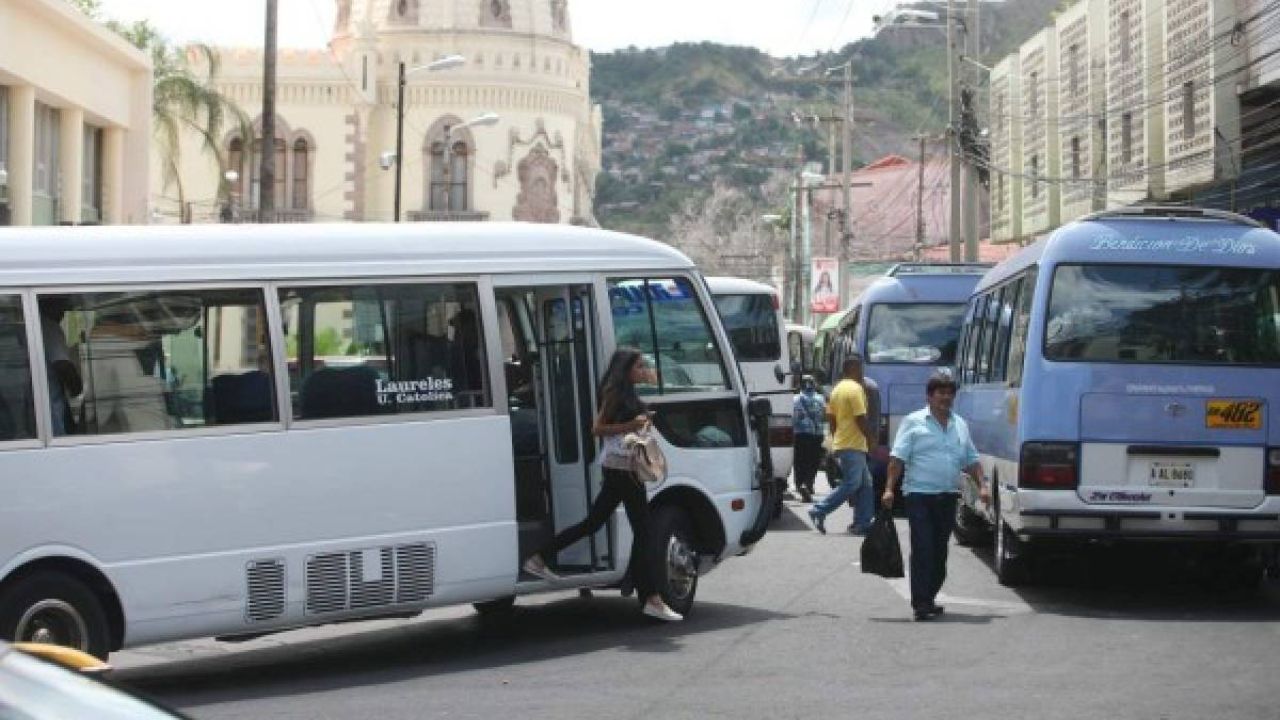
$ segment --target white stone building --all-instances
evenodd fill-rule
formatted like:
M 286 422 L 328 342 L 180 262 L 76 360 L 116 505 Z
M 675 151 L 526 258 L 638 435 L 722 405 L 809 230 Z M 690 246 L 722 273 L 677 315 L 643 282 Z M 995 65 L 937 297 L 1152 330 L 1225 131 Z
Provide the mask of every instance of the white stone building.
M 275 219 L 281 221 L 388 221 L 394 218 L 397 79 L 401 63 L 406 67 L 401 184 L 402 220 L 514 220 L 594 224 L 593 189 L 601 164 L 601 113 L 589 100 L 589 52 L 572 41 L 567 0 L 338 0 L 334 33 L 327 49 L 279 51 L 277 73 Z M 184 139 L 182 174 L 187 217 L 195 222 L 255 218 L 258 203 L 263 67 L 262 51 L 221 48 L 217 85 L 254 120 L 254 139 L 230 128 L 219 140 L 225 157 L 224 168 L 191 137 Z M 157 204 L 173 222 L 185 217 L 174 188 L 157 188 Z M 430 72 L 425 65 L 453 54 L 465 58 L 463 66 Z M 493 125 L 458 127 L 489 112 L 500 116 Z
M 151 135 L 152 70 L 149 58 L 108 29 L 93 22 L 64 0 L 0 0 L 0 225 L 40 225 L 92 223 L 147 223 L 149 186 L 148 163 Z

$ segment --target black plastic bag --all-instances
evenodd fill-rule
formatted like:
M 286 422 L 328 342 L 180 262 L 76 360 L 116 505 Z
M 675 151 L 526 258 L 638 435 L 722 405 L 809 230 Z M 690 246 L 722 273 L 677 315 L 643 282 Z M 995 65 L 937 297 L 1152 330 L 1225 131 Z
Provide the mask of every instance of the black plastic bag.
M 861 547 L 861 571 L 889 578 L 900 578 L 904 576 L 904 563 L 892 512 L 882 508 L 878 512 L 873 524 Z

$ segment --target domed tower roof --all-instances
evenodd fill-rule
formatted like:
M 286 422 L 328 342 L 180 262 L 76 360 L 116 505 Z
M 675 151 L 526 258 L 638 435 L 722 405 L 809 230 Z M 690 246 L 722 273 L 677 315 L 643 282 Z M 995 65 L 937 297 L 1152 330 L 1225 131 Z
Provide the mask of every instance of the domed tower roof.
M 552 37 L 572 42 L 568 0 L 335 0 L 337 7 L 334 38 L 354 37 L 365 24 L 376 32 L 393 31 L 486 30 Z

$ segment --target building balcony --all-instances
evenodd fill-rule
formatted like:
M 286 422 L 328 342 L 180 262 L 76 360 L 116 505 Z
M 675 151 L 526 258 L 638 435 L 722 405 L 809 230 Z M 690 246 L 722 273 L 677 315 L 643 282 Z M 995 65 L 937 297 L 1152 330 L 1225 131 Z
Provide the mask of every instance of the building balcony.
M 490 213 L 486 211 L 470 210 L 422 210 L 408 212 L 408 221 L 413 222 L 481 222 L 489 220 Z

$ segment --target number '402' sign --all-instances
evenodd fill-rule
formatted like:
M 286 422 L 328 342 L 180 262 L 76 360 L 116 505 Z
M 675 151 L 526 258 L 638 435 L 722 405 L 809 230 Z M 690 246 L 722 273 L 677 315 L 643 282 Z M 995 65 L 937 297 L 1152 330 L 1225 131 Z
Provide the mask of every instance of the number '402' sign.
M 1264 404 L 1261 400 L 1208 400 L 1206 407 L 1206 426 L 1210 428 L 1229 429 L 1260 429 L 1262 425 L 1262 411 Z

